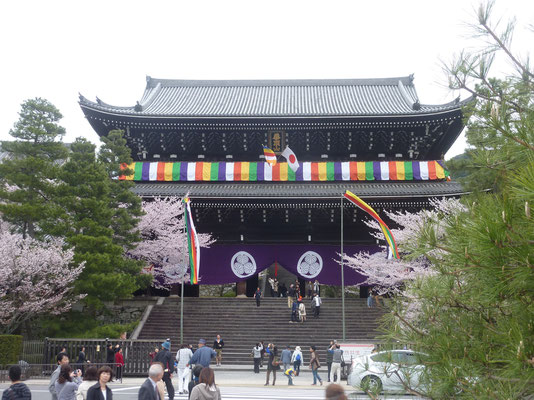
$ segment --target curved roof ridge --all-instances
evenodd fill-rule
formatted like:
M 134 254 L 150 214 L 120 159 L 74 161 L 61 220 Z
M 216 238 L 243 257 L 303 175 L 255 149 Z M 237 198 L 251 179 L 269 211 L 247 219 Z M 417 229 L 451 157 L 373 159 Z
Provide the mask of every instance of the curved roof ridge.
M 413 86 L 413 75 L 408 76 L 388 78 L 341 79 L 270 79 L 248 80 L 198 80 L 160 79 L 147 76 L 147 90 L 156 87 L 157 83 L 165 87 L 180 86 L 194 86 L 209 87 L 220 86 L 224 87 L 247 86 L 265 86 L 269 87 L 278 86 L 390 86 L 396 86 L 400 80 L 405 86 Z
M 154 87 L 149 89 L 147 83 L 147 88 L 141 100 L 137 103 L 136 107 L 142 109 L 138 111 L 140 111 L 145 108 L 151 104 L 158 93 L 161 89 L 162 84 L 158 82 Z
M 438 108 L 455 107 L 453 106 L 461 107 L 473 101 L 476 97 L 475 95 L 472 95 L 462 100 L 461 100 L 460 96 L 459 96 L 453 100 L 447 103 L 439 104 L 431 104 L 421 103 L 421 107 L 436 108 L 440 107 Z
M 102 108 L 116 109 L 123 110 L 134 110 L 134 106 L 115 106 L 105 102 L 100 99 L 101 98 L 96 97 L 96 101 L 92 101 L 86 98 L 86 97 L 79 93 L 79 102 L 80 104 L 84 104 L 92 106 L 96 106 Z
M 399 80 L 398 83 L 399 90 L 401 94 L 401 96 L 406 102 L 412 110 L 416 110 L 420 109 L 419 99 L 415 98 L 415 99 L 409 94 L 401 80 Z M 414 93 L 415 97 L 416 97 L 417 97 L 417 93 Z

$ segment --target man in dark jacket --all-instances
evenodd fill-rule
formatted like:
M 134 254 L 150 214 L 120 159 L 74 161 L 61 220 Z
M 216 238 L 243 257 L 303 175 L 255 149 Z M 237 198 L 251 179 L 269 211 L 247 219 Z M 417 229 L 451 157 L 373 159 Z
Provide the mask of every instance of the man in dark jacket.
M 14 365 L 9 368 L 9 378 L 12 382 L 10 387 L 4 390 L 2 397 L 2 400 L 8 400 L 12 399 L 23 400 L 31 400 L 31 392 L 28 386 L 20 381 L 22 372 L 20 365 Z
M 161 400 L 156 385 L 157 382 L 161 380 L 164 374 L 163 369 L 159 364 L 153 364 L 149 369 L 149 376 L 146 380 L 142 385 L 138 393 L 138 400 Z
M 292 305 L 294 301 L 295 292 L 295 288 L 293 284 L 290 284 L 290 286 L 287 293 L 288 308 L 292 308 Z
M 115 354 L 118 350 L 120 346 L 121 345 L 117 344 L 114 349 L 112 343 L 108 343 L 106 357 L 106 362 L 113 370 L 113 367 L 115 363 Z
M 298 322 L 298 304 L 296 301 L 292 303 L 291 318 L 290 323 Z
M 159 351 L 155 357 L 154 362 L 162 362 L 164 369 L 163 379 L 162 379 L 166 386 L 169 400 L 173 400 L 175 392 L 172 382 L 172 375 L 174 371 L 174 359 L 172 354 L 170 351 L 170 342 L 166 342 L 162 343 L 162 350 Z

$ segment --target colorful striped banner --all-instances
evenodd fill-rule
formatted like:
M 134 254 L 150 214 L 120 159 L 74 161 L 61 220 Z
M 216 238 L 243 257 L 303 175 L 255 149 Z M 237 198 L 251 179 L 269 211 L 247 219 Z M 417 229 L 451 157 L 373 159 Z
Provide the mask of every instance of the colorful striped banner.
M 442 161 L 373 161 L 361 162 L 351 161 L 349 162 L 302 162 L 300 168 L 295 172 L 285 163 L 278 163 L 272 166 L 266 162 L 135 162 L 127 166 L 123 164 L 122 168 L 131 170 L 134 174 L 127 176 L 120 176 L 120 180 L 147 181 L 310 181 L 387 181 L 433 180 L 450 180 L 449 172 L 445 169 Z
M 198 284 L 200 261 L 200 248 L 198 240 L 198 236 L 193 222 L 193 218 L 190 206 L 190 199 L 187 197 L 183 199 L 184 206 L 184 216 L 186 224 L 188 243 L 188 249 L 190 269 L 190 276 L 191 284 Z
M 394 258 L 399 259 L 398 249 L 394 238 L 392 233 L 388 227 L 385 223 L 376 212 L 376 211 L 360 198 L 353 193 L 347 190 L 344 195 L 345 198 L 367 213 L 378 222 Z

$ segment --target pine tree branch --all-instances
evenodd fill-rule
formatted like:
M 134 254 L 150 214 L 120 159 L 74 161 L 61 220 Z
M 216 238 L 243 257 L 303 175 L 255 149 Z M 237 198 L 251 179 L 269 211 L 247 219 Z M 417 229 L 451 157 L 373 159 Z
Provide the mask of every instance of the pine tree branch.
M 524 111 L 522 107 L 517 103 L 509 99 L 505 101 L 502 96 L 503 95 L 498 94 L 494 87 L 484 76 L 480 76 L 481 81 L 485 84 L 488 89 L 493 93 L 496 98 L 500 99 L 501 100 L 493 99 L 493 102 L 503 105 L 505 102 L 511 104 L 516 112 L 519 113 Z
M 499 381 L 506 382 L 520 383 L 531 386 L 534 385 L 534 379 L 531 379 L 526 381 L 522 379 L 516 378 L 508 378 L 492 375 L 488 375 L 488 379 L 489 378 Z
M 379 399 L 378 395 L 376 395 L 369 390 L 367 389 L 365 389 L 364 392 L 373 400 L 379 400 Z
M 399 319 L 407 326 L 416 333 L 421 336 L 426 336 L 428 335 L 424 332 L 415 327 L 410 323 L 396 311 L 393 311 L 393 314 Z
M 524 75 L 534 78 L 534 74 L 533 74 L 521 63 L 515 58 L 508 48 L 489 26 L 486 22 L 482 21 L 480 22 L 488 34 L 496 41 L 498 45 L 507 55 L 518 68 L 522 71 Z
M 524 147 L 532 151 L 534 151 L 534 145 L 532 145 L 522 140 L 517 138 L 506 131 L 499 125 L 495 125 L 494 128 L 506 137 L 514 141 Z
M 405 391 L 409 392 L 410 394 L 418 396 L 428 398 L 426 399 L 431 399 L 431 398 L 430 396 L 429 398 L 427 393 L 423 393 L 414 389 L 413 390 L 409 384 L 405 381 L 399 373 L 400 368 L 403 368 L 401 364 L 397 370 L 392 373 L 395 374 L 402 385 Z

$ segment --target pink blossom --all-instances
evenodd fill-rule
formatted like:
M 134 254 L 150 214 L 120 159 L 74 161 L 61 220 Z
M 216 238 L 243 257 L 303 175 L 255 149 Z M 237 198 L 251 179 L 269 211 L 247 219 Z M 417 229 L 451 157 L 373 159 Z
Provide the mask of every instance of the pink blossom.
M 419 237 L 423 229 L 431 228 L 437 240 L 444 235 L 446 225 L 449 218 L 453 218 L 460 213 L 467 210 L 457 199 L 445 199 L 431 200 L 432 209 L 412 213 L 405 211 L 400 212 L 384 211 L 385 215 L 391 220 L 396 228 L 391 229 L 401 255 L 401 259 L 388 259 L 387 246 L 383 251 L 373 254 L 362 252 L 350 256 L 344 253 L 343 257 L 344 263 L 368 278 L 361 285 L 374 286 L 379 294 L 390 293 L 397 293 L 403 290 L 407 282 L 414 281 L 420 277 L 436 274 L 427 257 L 441 257 L 439 250 L 432 249 L 426 256 L 414 257 L 406 257 L 415 249 Z M 378 223 L 370 218 L 364 222 L 371 230 L 371 236 L 385 243 L 384 237 Z
M 22 323 L 42 314 L 60 314 L 69 310 L 72 304 L 85 296 L 73 294 L 73 284 L 82 271 L 83 265 L 73 266 L 72 262 L 74 254 L 73 249 L 65 250 L 63 240 L 52 238 L 42 242 L 28 237 L 24 239 L 21 234 L 13 233 L 13 227 L 6 222 L 0 221 L 0 274 L 2 278 L 0 282 L 0 318 L 1 330 L 6 333 L 14 332 Z
M 185 229 L 184 210 L 182 199 L 170 198 L 157 198 L 152 201 L 143 203 L 143 210 L 145 214 L 141 218 L 138 228 L 141 232 L 142 240 L 135 249 L 129 251 L 129 255 L 134 258 L 146 261 L 147 265 L 144 269 L 144 273 L 151 273 L 154 277 L 153 287 L 162 288 L 168 288 L 169 285 L 189 279 L 189 274 L 180 267 L 188 263 L 188 250 L 187 237 Z M 214 242 L 210 234 L 204 234 L 198 233 L 200 247 L 207 247 Z

